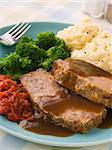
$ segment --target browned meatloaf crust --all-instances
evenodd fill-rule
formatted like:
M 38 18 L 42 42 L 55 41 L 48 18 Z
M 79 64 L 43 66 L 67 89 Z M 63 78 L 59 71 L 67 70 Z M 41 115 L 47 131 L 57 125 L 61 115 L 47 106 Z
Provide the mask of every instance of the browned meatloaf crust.
M 112 108 L 112 75 L 93 65 L 85 62 L 84 61 L 68 59 L 64 61 L 62 60 L 57 60 L 54 65 L 54 67 L 52 71 L 52 73 L 54 77 L 56 82 L 69 89 L 86 98 L 90 100 L 98 103 L 103 104 L 107 107 L 108 107 Z
M 77 132 L 84 133 L 95 127 L 97 127 L 102 121 L 102 120 L 106 115 L 106 111 L 103 105 L 98 104 L 87 100 L 88 99 L 83 98 L 80 96 L 72 94 L 66 89 L 65 89 L 59 85 L 55 82 L 53 76 L 49 73 L 43 70 L 39 69 L 39 70 L 32 72 L 26 74 L 22 76 L 21 81 L 26 90 L 28 91 L 31 97 L 33 103 L 36 109 L 43 114 L 44 118 L 48 119 L 51 122 L 58 126 L 61 126 L 69 129 L 76 133 Z M 69 98 L 73 97 L 72 98 L 72 99 Z

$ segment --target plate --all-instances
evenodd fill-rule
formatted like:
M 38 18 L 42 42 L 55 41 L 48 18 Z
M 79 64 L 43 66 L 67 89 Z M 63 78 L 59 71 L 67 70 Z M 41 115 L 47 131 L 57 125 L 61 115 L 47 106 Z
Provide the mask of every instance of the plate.
M 18 126 L 17 123 L 12 122 L 8 121 L 5 117 L 1 116 L 0 117 L 0 129 L 3 130 L 8 133 L 25 140 L 41 144 L 53 146 L 66 147 L 76 147 L 89 146 L 101 144 L 112 142 L 112 128 L 108 129 L 94 129 L 89 132 L 90 133 L 84 134 L 75 134 L 71 136 L 67 137 L 59 137 L 44 135 L 36 134 L 25 130 Z M 63 29 L 64 28 L 69 26 L 70 24 L 61 23 L 49 22 L 31 22 L 32 26 L 28 32 L 25 34 L 34 38 L 35 38 L 37 33 L 40 32 L 47 31 L 51 31 L 55 33 L 58 31 Z M 0 57 L 4 57 L 11 52 L 13 52 L 15 48 L 15 46 L 9 48 L 4 46 L 0 46 Z M 8 27 L 1 28 L 0 31 L 0 35 L 4 33 L 9 30 L 12 26 L 6 26 Z

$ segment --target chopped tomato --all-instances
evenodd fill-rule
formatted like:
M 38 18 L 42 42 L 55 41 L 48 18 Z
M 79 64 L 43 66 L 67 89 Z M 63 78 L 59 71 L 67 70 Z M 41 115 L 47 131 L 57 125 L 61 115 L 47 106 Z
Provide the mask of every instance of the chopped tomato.
M 12 78 L 9 76 L 4 75 L 0 75 L 0 114 L 7 116 L 8 119 L 12 121 L 20 121 L 25 119 L 28 120 L 32 120 L 33 118 L 33 113 L 30 103 L 30 97 L 29 95 L 25 90 L 22 85 L 23 84 L 18 84 L 14 81 L 10 79 Z

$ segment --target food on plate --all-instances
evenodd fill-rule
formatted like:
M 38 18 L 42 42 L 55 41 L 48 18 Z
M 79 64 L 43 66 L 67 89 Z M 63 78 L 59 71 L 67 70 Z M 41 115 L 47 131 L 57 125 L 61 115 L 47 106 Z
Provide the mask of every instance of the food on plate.
M 4 75 L 0 75 L 0 114 L 5 115 L 9 120 L 14 121 L 20 121 L 25 119 L 27 120 L 31 120 L 29 121 L 33 120 L 33 111 L 31 107 L 31 105 L 29 101 L 30 101 L 30 97 L 28 93 L 25 90 L 22 85 L 23 84 L 18 84 L 14 81 L 10 79 L 12 78 L 9 76 Z
M 102 69 L 112 74 L 112 61 L 111 63 L 112 57 L 112 34 L 111 34 L 107 31 L 104 30 L 101 26 L 87 18 L 80 23 L 76 25 L 68 27 L 63 30 L 58 32 L 57 37 L 58 37 L 64 40 L 69 49 L 73 52 L 71 52 L 71 57 L 72 59 L 76 59 L 83 60 L 101 68 Z
M 108 128 L 112 128 L 112 109 L 107 109 L 107 115 L 105 119 L 103 121 L 98 127 L 99 128 L 104 128 L 102 129 Z
M 41 66 L 41 64 L 46 58 L 46 54 L 45 50 L 36 45 L 36 42 L 28 37 L 23 37 L 18 44 L 16 48 L 16 54 L 23 58 L 27 58 L 31 61 L 31 65 L 30 65 L 29 70 L 26 71 L 28 72 L 32 70 L 34 70 Z M 28 40 L 32 40 L 30 41 L 28 43 Z
M 65 137 L 70 136 L 74 134 L 71 130 L 64 128 L 60 126 L 56 126 L 52 123 L 50 121 L 42 120 L 44 119 L 40 116 L 41 117 L 34 120 L 36 121 L 32 122 L 31 122 L 24 120 L 20 122 L 19 126 L 23 128 L 28 131 L 39 134 L 46 135 L 50 135 L 60 137 Z M 39 114 L 38 115 L 39 117 Z
M 58 136 L 69 136 L 75 133 L 86 133 L 91 129 L 97 127 L 109 128 L 112 127 L 112 121 L 111 117 L 112 111 L 112 74 L 112 66 L 111 59 L 112 61 L 111 42 L 112 35 L 105 31 L 97 24 L 88 19 L 86 19 L 77 25 L 71 26 L 57 33 L 57 36 L 52 32 L 39 32 L 35 40 L 27 36 L 22 38 L 18 44 L 17 44 L 15 52 L 10 54 L 4 58 L 0 58 L 0 114 L 6 116 L 9 120 L 17 122 L 22 127 L 28 130 L 37 133 Z
M 64 45 L 62 45 L 53 47 L 50 48 L 46 51 L 47 55 L 48 58 L 42 63 L 42 67 L 48 71 L 50 71 L 52 67 L 54 61 L 58 59 L 64 59 L 70 57 L 70 53 L 67 49 L 65 52 L 65 50 L 62 46 Z
M 70 52 L 62 39 L 56 37 L 54 33 L 52 32 L 42 32 L 37 35 L 37 39 L 35 40 L 29 37 L 23 37 L 17 45 L 16 47 L 16 51 L 13 53 L 4 58 L 0 58 L 0 73 L 3 74 L 7 74 L 11 75 L 13 79 L 17 80 L 22 74 L 38 69 L 36 68 L 41 68 L 41 67 L 49 71 L 51 70 L 52 66 L 54 61 L 60 58 L 60 59 L 64 59 L 70 56 L 71 55 Z
M 51 122 L 52 122 L 56 125 L 68 128 L 74 132 L 77 132 L 84 133 L 90 130 L 91 128 L 96 127 L 101 123 L 106 114 L 106 110 L 104 106 L 87 100 L 78 95 L 70 93 L 67 89 L 65 89 L 56 83 L 52 75 L 44 70 L 39 69 L 39 70 L 32 72 L 26 74 L 21 77 L 21 82 L 26 90 L 27 90 L 31 97 L 31 99 L 35 108 L 36 109 L 42 114 L 44 118 Z
M 65 30 L 60 31 L 57 33 L 57 37 L 58 37 L 64 40 L 67 45 L 71 51 L 78 50 L 82 49 L 86 44 L 86 43 L 91 42 L 93 38 L 97 36 L 99 33 L 100 32 L 103 30 L 99 24 L 98 26 L 98 24 L 91 21 L 90 19 L 86 18 L 83 21 L 78 24 L 72 26 L 68 26 L 70 27 L 63 29 Z
M 4 75 L 6 74 L 11 75 L 11 76 L 13 80 L 17 80 L 21 75 L 21 74 L 26 72 L 30 70 L 29 69 L 31 65 L 31 60 L 27 57 L 21 57 L 15 53 L 13 53 L 7 56 L 8 57 L 2 58 L 0 60 L 0 74 L 4 74 Z
M 112 43 L 112 35 L 111 35 L 107 32 L 103 31 L 103 32 L 97 35 L 98 36 L 94 38 L 91 42 L 86 44 L 85 47 L 79 50 L 77 50 L 73 51 L 71 57 L 73 58 L 71 59 L 76 59 L 83 60 L 87 62 L 91 63 L 96 66 L 101 68 L 106 71 L 112 74 L 112 46 L 111 41 Z
M 61 39 L 56 37 L 54 33 L 52 32 L 41 32 L 37 34 L 36 45 L 45 50 L 47 50 L 52 47 L 57 46 L 63 45 L 63 48 L 65 48 L 65 42 Z
M 81 95 L 86 98 L 95 102 L 100 103 L 106 106 L 112 108 L 112 75 L 93 65 L 83 61 L 77 60 L 73 60 L 69 58 L 68 59 L 64 61 L 62 60 L 57 60 L 54 65 L 52 72 L 55 79 L 58 83 L 67 88 Z

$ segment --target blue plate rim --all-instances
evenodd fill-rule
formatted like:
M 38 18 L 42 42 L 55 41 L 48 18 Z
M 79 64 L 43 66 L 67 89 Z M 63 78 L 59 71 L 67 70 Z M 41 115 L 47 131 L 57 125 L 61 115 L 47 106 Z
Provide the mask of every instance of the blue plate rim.
M 64 24 L 69 25 L 71 26 L 75 24 L 72 24 L 65 22 L 51 21 L 27 21 L 27 23 L 32 23 L 30 24 L 39 23 L 46 23 L 50 24 L 48 23 L 55 24 L 61 24 L 66 25 Z M 4 28 L 10 27 L 16 25 L 16 23 L 12 23 L 14 24 L 10 24 L 0 27 L 0 30 Z
M 18 132 L 18 133 L 14 131 L 4 127 L 0 125 L 0 129 L 14 136 L 30 142 L 36 143 L 44 145 L 54 146 L 59 147 L 81 147 L 92 146 L 96 145 L 95 146 L 97 145 L 104 144 L 112 142 L 112 138 L 111 137 L 109 141 L 109 139 L 100 140 L 92 142 L 87 142 L 89 143 L 85 142 L 87 143 L 83 142 L 79 143 L 74 142 L 74 144 L 72 143 L 67 143 L 67 142 L 63 144 L 59 143 L 52 141 L 54 142 L 50 141 L 52 142 L 48 141 L 47 141 L 40 139 L 38 139 L 38 142 L 35 138 L 31 137 L 31 138 L 27 136 L 24 134 L 22 134 Z M 51 136 L 47 136 L 51 138 L 53 137 Z M 37 135 L 39 135 L 38 133 Z M 59 136 L 58 138 L 60 138 Z

